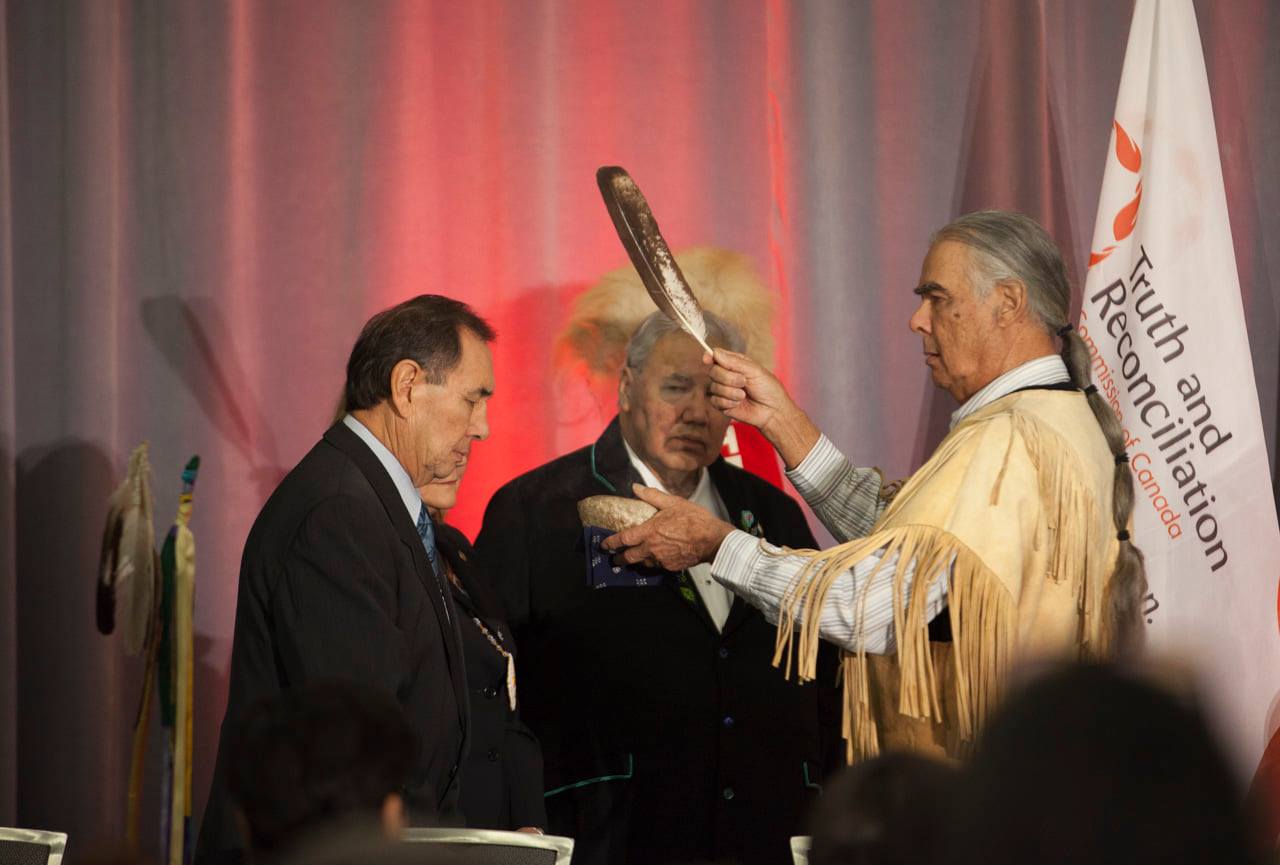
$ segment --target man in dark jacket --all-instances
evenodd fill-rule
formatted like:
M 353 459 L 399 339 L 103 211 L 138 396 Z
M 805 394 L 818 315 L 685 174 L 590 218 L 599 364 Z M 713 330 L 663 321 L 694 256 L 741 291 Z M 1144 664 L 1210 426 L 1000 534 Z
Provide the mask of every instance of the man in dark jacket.
M 346 414 L 283 480 L 262 509 L 247 539 L 240 572 L 227 708 L 221 730 L 217 764 L 196 851 L 197 863 L 240 862 L 244 854 L 235 823 L 235 805 L 226 790 L 227 763 L 249 708 L 289 687 L 323 678 L 352 679 L 378 687 L 397 700 L 421 744 L 403 793 L 410 823 L 457 820 L 458 767 L 464 755 L 469 723 L 465 673 L 456 612 L 438 563 L 432 528 L 415 487 L 455 473 L 466 462 L 472 443 L 488 435 L 486 404 L 494 388 L 488 325 L 460 301 L 424 294 L 374 316 L 363 328 L 348 362 L 345 396 Z
M 549 831 L 574 837 L 577 865 L 663 865 L 677 862 L 731 860 L 750 865 L 789 861 L 788 837 L 803 832 L 805 813 L 840 752 L 834 656 L 822 659 L 826 671 L 811 685 L 797 686 L 771 665 L 776 630 L 758 613 L 711 581 L 704 569 L 632 581 L 591 563 L 575 503 L 594 494 L 632 495 L 632 483 L 644 483 L 693 500 L 777 544 L 808 548 L 816 545 L 798 506 L 778 489 L 718 458 L 728 420 L 707 402 L 708 377 L 698 344 L 659 314 L 646 319 L 631 339 L 619 387 L 619 415 L 593 445 L 550 462 L 504 485 L 490 501 L 476 546 L 481 564 L 498 584 L 519 644 L 521 712 L 544 746 Z M 735 328 L 709 314 L 708 337 L 715 346 L 742 346 Z

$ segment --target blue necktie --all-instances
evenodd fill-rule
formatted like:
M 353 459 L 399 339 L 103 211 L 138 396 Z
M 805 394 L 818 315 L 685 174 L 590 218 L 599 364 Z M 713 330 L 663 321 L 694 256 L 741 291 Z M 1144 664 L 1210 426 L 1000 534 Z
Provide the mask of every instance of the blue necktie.
M 435 542 L 433 525 L 428 515 L 428 510 L 424 505 L 420 510 L 416 526 L 417 531 L 423 544 L 435 579 L 440 593 L 442 605 L 447 619 L 451 624 L 451 618 L 442 580 L 441 579 L 441 566 Z

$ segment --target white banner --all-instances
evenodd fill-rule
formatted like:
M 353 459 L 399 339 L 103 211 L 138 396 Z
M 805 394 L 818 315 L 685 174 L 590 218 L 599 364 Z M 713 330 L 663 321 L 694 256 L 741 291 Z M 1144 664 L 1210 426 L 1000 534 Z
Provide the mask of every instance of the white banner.
M 1203 55 L 1191 0 L 1138 0 L 1132 20 L 1093 239 L 1079 329 L 1093 355 L 1093 380 L 1122 420 L 1135 479 L 1135 539 L 1145 554 L 1151 593 L 1145 610 L 1150 648 L 1189 660 L 1197 669 L 1245 782 L 1252 776 L 1276 722 L 1273 706 L 1280 694 L 1280 634 L 1277 609 L 1280 539 L 1244 317 Z

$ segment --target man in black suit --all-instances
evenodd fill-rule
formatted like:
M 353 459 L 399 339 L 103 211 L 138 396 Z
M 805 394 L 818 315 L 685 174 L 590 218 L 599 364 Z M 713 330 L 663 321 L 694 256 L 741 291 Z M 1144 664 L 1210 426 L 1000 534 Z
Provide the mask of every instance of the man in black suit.
M 513 700 L 516 695 L 510 664 L 518 664 L 518 654 L 500 606 L 484 576 L 474 565 L 474 551 L 462 532 L 444 522 L 437 525 L 439 551 L 457 580 L 452 586 L 455 604 L 461 612 L 462 646 L 467 665 L 471 718 L 469 753 L 461 768 L 463 781 L 459 806 L 469 828 L 540 831 L 547 825 L 542 785 L 543 767 L 539 741 L 520 718 Z
M 470 714 L 469 753 L 461 768 L 462 782 L 459 806 L 468 828 L 541 832 L 547 823 L 542 784 L 543 767 L 539 741 L 519 718 L 515 671 L 519 655 L 490 577 L 477 567 L 474 549 L 463 533 L 442 520 L 456 505 L 463 472 L 460 468 L 453 476 L 434 480 L 418 489 L 422 499 L 434 515 L 437 545 L 459 617 L 463 655 L 466 663 Z
M 575 837 L 575 865 L 662 865 L 679 862 L 731 860 L 747 865 L 771 865 L 789 860 L 788 837 L 803 833 L 805 812 L 840 754 L 834 656 L 824 656 L 819 681 L 800 687 L 772 666 L 776 630 L 759 613 L 718 586 L 704 568 L 626 585 L 605 566 L 589 588 L 587 540 L 575 509 L 577 501 L 596 494 L 632 495 L 632 483 L 643 483 L 691 499 L 775 543 L 808 548 L 816 545 L 799 507 L 780 490 L 718 457 L 729 420 L 707 402 L 708 376 L 699 345 L 659 314 L 644 321 L 629 344 L 619 387 L 619 414 L 593 445 L 563 456 L 508 483 L 492 497 L 475 547 L 481 565 L 498 584 L 519 644 L 521 713 L 543 744 L 549 832 Z M 735 328 L 708 315 L 708 337 L 716 346 L 742 345 Z
M 197 862 L 242 861 L 243 847 L 235 826 L 235 805 L 226 792 L 226 762 L 247 712 L 255 703 L 292 686 L 322 678 L 347 678 L 375 685 L 397 699 L 422 744 L 403 794 L 411 822 L 456 820 L 459 764 L 465 754 L 469 717 L 458 618 L 436 559 L 434 536 L 416 487 L 455 473 L 466 461 L 473 442 L 488 436 L 486 407 L 494 386 L 490 352 L 491 328 L 462 302 L 424 294 L 374 316 L 364 327 L 349 358 L 345 391 L 346 416 L 333 425 L 273 493 L 252 527 L 242 559 L 226 715 L 222 724 L 217 765 L 196 852 Z

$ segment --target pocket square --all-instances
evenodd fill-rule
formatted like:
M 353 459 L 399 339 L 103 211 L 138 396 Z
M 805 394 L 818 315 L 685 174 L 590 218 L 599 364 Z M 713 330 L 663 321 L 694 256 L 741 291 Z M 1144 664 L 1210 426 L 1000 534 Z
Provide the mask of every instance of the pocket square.
M 594 526 L 585 526 L 583 530 L 587 560 L 588 584 L 591 588 L 636 587 L 660 586 L 668 572 L 657 568 L 651 568 L 635 565 L 620 565 L 613 562 L 613 554 L 601 548 L 601 541 L 615 533 L 610 530 Z

